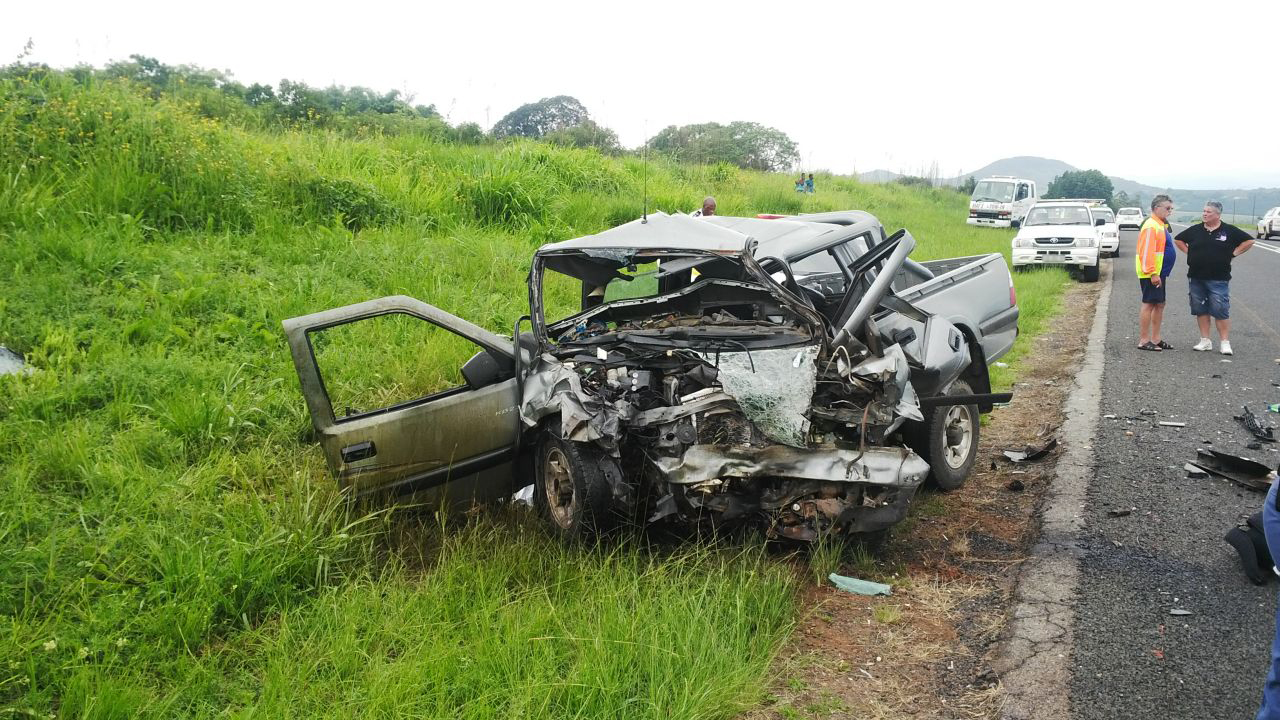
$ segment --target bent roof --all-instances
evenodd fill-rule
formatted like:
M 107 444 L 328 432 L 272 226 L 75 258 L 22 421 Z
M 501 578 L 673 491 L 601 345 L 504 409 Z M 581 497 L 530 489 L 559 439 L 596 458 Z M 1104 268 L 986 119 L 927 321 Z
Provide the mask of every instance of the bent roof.
M 822 222 L 824 215 L 815 215 L 813 221 L 801 215 L 794 219 L 767 219 L 720 216 L 701 218 L 657 212 L 649 214 L 647 222 L 638 219 L 599 233 L 543 246 L 538 250 L 538 254 L 557 252 L 624 248 L 638 250 L 690 250 L 724 253 L 742 251 L 750 238 L 769 254 L 792 255 L 804 248 L 824 245 L 834 241 L 851 230 L 842 223 Z M 874 221 L 872 217 L 863 213 L 850 213 L 859 220 Z

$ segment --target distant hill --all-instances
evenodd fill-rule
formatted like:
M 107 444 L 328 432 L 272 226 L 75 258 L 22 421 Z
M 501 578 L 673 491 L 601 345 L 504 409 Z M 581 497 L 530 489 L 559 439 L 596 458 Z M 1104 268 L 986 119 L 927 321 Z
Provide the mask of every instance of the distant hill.
M 1236 198 L 1236 212 L 1241 215 L 1250 213 L 1256 205 L 1256 213 L 1260 215 L 1271 207 L 1280 206 L 1280 188 L 1197 190 L 1176 189 L 1152 186 L 1115 176 L 1109 176 L 1117 193 L 1122 191 L 1132 197 L 1136 196 L 1145 202 L 1158 193 L 1169 193 L 1180 210 L 1198 211 L 1208 199 L 1222 201 L 1227 213 L 1231 213 L 1231 198 Z M 1080 169 L 1060 160 L 1031 156 L 1017 156 L 997 160 L 983 167 L 956 177 L 938 179 L 942 185 L 959 185 L 970 175 L 980 179 L 992 175 L 1009 175 L 1034 180 L 1043 193 L 1053 179 L 1065 172 Z M 864 182 L 892 182 L 903 175 L 887 170 L 880 169 L 859 174 L 858 179 Z

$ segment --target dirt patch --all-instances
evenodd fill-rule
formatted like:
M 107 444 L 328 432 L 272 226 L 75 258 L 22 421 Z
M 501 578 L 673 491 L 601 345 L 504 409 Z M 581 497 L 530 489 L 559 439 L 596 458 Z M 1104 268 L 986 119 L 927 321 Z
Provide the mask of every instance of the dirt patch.
M 1013 403 L 992 413 L 982 427 L 978 465 L 963 489 L 950 493 L 927 492 L 917 499 L 910 517 L 896 529 L 879 557 L 853 555 L 841 567 L 843 573 L 893 584 L 893 596 L 870 598 L 847 594 L 825 585 L 807 587 L 803 601 L 808 610 L 776 666 L 777 677 L 765 706 L 746 716 L 751 720 L 847 716 L 867 718 L 997 718 L 1001 702 L 999 680 L 990 663 L 1012 604 L 1013 582 L 1038 529 L 1038 515 L 1060 449 L 1039 462 L 1012 464 L 1001 453 L 1038 441 L 1063 424 L 1063 400 L 1080 365 L 1099 292 L 1097 284 L 1079 284 L 1066 291 L 1052 330 L 1034 341 L 1032 351 L 1020 361 Z

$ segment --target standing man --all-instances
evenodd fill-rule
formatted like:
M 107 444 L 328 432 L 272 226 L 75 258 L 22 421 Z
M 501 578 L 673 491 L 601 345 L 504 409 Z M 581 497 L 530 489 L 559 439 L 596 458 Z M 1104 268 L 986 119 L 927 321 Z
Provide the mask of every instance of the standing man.
M 1229 339 L 1230 326 L 1228 289 L 1232 259 L 1249 250 L 1255 244 L 1252 236 L 1241 229 L 1221 221 L 1222 203 L 1215 201 L 1206 202 L 1202 215 L 1202 223 L 1191 226 L 1179 233 L 1175 239 L 1176 244 L 1187 256 L 1189 294 L 1191 311 L 1196 318 L 1200 333 L 1200 340 L 1192 349 L 1198 351 L 1208 351 L 1212 349 L 1209 317 L 1213 317 L 1220 340 L 1220 353 L 1231 356 L 1233 352 Z
M 805 192 L 810 193 L 814 193 L 814 182 L 813 175 L 811 172 L 805 182 Z
M 1158 194 L 1151 200 L 1151 214 L 1141 226 L 1135 256 L 1135 266 L 1141 289 L 1142 296 L 1139 320 L 1140 334 L 1138 349 L 1150 351 L 1161 351 L 1173 348 L 1160 337 L 1164 307 L 1166 300 L 1166 280 L 1176 261 L 1176 251 L 1167 220 L 1173 208 L 1172 200 L 1168 195 Z

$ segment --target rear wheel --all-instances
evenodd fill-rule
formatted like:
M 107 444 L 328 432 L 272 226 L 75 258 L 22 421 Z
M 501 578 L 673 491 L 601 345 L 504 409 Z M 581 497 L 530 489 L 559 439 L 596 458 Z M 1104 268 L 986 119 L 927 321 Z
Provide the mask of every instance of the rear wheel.
M 1092 266 L 1085 266 L 1081 267 L 1081 273 L 1082 281 L 1091 283 L 1099 281 L 1099 266 L 1096 264 Z
M 616 462 L 610 457 L 590 446 L 562 439 L 554 432 L 547 432 L 539 444 L 535 459 L 534 502 L 539 511 L 562 536 L 574 540 L 589 539 L 612 528 L 616 520 L 612 505 L 612 489 L 610 480 L 619 481 L 621 474 Z
M 955 490 L 963 485 L 976 461 L 979 438 L 979 413 L 976 405 L 950 405 L 933 407 L 925 412 L 923 422 L 913 424 L 906 437 L 908 443 L 930 466 L 930 482 L 942 490 Z M 967 381 L 961 379 L 955 381 L 947 392 L 947 396 L 970 395 L 973 391 Z

